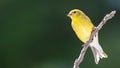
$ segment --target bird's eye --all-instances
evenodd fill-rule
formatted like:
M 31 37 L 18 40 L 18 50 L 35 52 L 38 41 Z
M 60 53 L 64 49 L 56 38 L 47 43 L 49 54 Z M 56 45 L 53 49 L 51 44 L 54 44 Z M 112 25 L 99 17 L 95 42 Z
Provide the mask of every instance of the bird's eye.
M 76 13 L 76 11 L 72 12 L 75 13 Z

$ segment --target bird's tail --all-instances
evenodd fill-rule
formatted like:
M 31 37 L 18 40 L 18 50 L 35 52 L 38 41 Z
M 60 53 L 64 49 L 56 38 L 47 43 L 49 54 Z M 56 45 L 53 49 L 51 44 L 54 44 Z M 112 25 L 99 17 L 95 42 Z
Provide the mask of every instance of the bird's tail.
M 92 51 L 94 56 L 95 62 L 97 65 L 99 63 L 100 57 L 102 59 L 103 58 L 107 58 L 108 56 L 107 55 L 103 50 L 99 43 L 98 37 L 98 33 L 96 33 L 95 37 L 94 37 L 92 42 L 90 43 L 90 47 Z

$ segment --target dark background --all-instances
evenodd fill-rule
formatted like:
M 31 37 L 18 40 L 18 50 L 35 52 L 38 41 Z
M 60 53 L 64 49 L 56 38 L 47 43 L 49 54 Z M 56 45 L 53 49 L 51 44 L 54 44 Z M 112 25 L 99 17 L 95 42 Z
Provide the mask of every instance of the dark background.
M 102 59 L 98 65 L 95 64 L 92 53 L 89 47 L 89 49 L 88 49 L 84 60 L 81 65 L 81 68 L 119 68 L 120 66 L 120 11 L 120 0 L 0 0 L 0 68 L 72 68 L 74 60 L 77 58 L 82 47 L 80 46 L 83 44 L 76 36 L 71 27 L 71 20 L 66 16 L 70 10 L 77 8 L 82 10 L 83 11 L 91 18 L 92 22 L 97 26 L 105 15 L 113 10 L 117 10 L 117 13 L 114 18 L 113 18 L 107 22 L 99 33 L 100 44 L 101 44 L 104 50 L 108 55 L 108 59 Z

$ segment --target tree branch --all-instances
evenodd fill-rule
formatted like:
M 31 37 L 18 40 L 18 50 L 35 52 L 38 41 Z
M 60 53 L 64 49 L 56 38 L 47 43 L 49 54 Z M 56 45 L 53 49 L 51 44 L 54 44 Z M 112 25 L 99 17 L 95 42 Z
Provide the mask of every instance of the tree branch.
M 91 34 L 90 38 L 87 42 L 82 45 L 83 47 L 79 56 L 75 61 L 74 64 L 73 68 L 79 68 L 79 66 L 83 60 L 84 58 L 84 56 L 88 47 L 89 47 L 89 45 L 93 40 L 93 38 L 98 31 L 99 33 L 99 30 L 103 27 L 104 23 L 105 25 L 107 21 L 113 17 L 114 17 L 114 16 L 116 13 L 116 11 L 112 11 L 111 13 L 107 14 L 96 28 L 94 28 Z

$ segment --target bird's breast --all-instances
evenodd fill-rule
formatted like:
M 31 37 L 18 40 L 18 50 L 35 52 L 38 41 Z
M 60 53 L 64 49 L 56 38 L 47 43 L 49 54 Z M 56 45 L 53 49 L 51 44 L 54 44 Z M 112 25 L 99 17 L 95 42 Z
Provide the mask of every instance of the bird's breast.
M 92 27 L 88 24 L 82 23 L 72 23 L 72 27 L 78 37 L 81 41 L 85 43 L 87 41 L 88 41 L 92 31 Z

